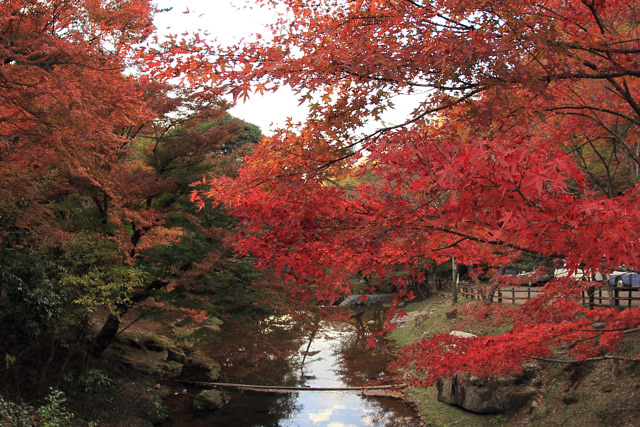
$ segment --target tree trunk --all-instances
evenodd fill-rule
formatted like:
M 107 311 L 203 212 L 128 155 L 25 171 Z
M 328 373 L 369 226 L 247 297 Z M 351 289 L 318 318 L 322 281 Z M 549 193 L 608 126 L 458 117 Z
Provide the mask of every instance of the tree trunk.
M 452 273 L 453 291 L 452 302 L 453 304 L 457 304 L 458 300 L 458 271 L 457 266 L 455 262 L 455 258 L 452 258 Z
M 167 282 L 160 280 L 154 280 L 147 288 L 132 296 L 128 305 L 121 305 L 117 306 L 119 317 L 111 312 L 103 325 L 103 326 L 96 336 L 91 351 L 95 356 L 100 356 L 115 339 L 119 330 L 120 320 L 132 306 L 143 301 L 150 296 L 157 290 L 167 285 Z
M 495 284 L 497 285 L 492 286 L 490 290 L 487 294 L 484 299 L 484 302 L 488 305 L 492 304 L 495 293 L 499 286 L 499 284 Z
M 593 286 L 592 286 L 587 289 L 588 303 L 588 305 L 589 309 L 593 309 L 595 306 L 595 289 L 597 289 Z
M 492 304 L 495 293 L 501 285 L 499 282 L 496 282 L 491 288 L 488 293 L 484 296 L 484 300 L 483 302 L 488 305 Z M 498 275 L 502 275 L 504 273 L 505 267 L 503 266 L 498 269 Z M 476 282 L 478 287 L 482 286 L 481 285 L 476 277 Z
M 618 378 L 619 374 L 619 360 L 615 359 L 612 359 L 611 362 L 611 376 L 613 380 L 616 380 Z
M 94 341 L 92 348 L 92 353 L 97 356 L 100 356 L 113 341 L 114 341 L 120 326 L 120 321 L 119 317 L 113 314 L 109 314 L 109 315 L 103 326 L 97 335 Z M 123 312 L 122 315 L 126 314 L 126 309 L 124 314 Z
M 604 280 L 603 282 L 607 290 L 609 306 L 613 308 L 616 306 L 615 293 L 614 285 L 613 285 L 609 282 L 610 278 L 609 274 L 605 274 L 604 276 Z

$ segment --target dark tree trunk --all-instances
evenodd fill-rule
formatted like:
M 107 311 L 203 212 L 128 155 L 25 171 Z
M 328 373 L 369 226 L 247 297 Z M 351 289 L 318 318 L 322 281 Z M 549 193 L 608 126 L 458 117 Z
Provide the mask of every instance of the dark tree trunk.
M 120 319 L 116 315 L 110 314 L 97 335 L 94 341 L 92 348 L 92 353 L 97 356 L 100 356 L 106 349 L 115 339 L 120 325 Z
M 458 300 L 458 268 L 454 258 L 452 258 L 452 279 L 453 289 L 452 302 L 454 305 L 457 304 Z
M 103 326 L 96 336 L 92 348 L 92 353 L 97 356 L 100 356 L 115 339 L 117 335 L 121 321 L 120 318 L 125 315 L 129 308 L 134 305 L 143 301 L 150 296 L 157 290 L 167 285 L 167 282 L 160 280 L 154 280 L 148 287 L 131 297 L 129 305 L 121 305 L 117 307 L 120 317 L 112 313 L 108 317 L 103 325 Z

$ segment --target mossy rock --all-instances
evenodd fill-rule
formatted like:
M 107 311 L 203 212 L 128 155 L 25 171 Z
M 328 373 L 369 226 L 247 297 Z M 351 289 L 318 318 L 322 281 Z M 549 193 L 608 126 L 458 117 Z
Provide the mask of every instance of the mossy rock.
M 183 365 L 181 363 L 174 361 L 167 361 L 161 365 L 161 367 L 164 373 L 167 377 L 175 377 L 179 375 L 181 373 Z
M 213 411 L 219 408 L 226 403 L 226 398 L 225 394 L 219 391 L 211 390 L 204 390 L 197 395 L 193 400 L 193 409 L 200 411 Z
M 163 423 L 167 419 L 168 415 L 168 411 L 163 404 L 157 401 L 153 400 L 148 403 L 143 410 L 145 419 L 154 425 L 158 425 Z
M 184 338 L 189 342 L 193 343 L 208 342 L 213 340 L 217 337 L 220 330 L 219 326 L 202 326 L 193 330 Z
M 174 331 L 177 338 L 183 340 L 187 344 L 194 344 L 200 342 L 206 342 L 215 339 L 221 330 L 220 326 L 223 322 L 217 318 L 213 317 L 198 325 L 194 325 L 193 322 L 183 326 L 177 326 Z
M 179 378 L 184 380 L 209 382 L 214 381 L 218 378 L 220 371 L 219 365 L 212 359 L 198 352 L 194 352 L 184 361 Z
M 142 342 L 142 345 L 147 349 L 151 351 L 157 352 L 161 352 L 167 349 L 171 344 L 169 340 L 163 337 L 155 336 L 151 336 L 153 337 L 149 337 Z
M 450 378 L 444 378 L 438 381 L 437 385 L 438 395 L 438 400 L 447 404 L 459 406 L 471 412 L 482 414 L 512 412 L 522 407 L 536 395 L 536 389 L 523 383 L 517 378 L 479 378 L 459 373 Z
M 169 338 L 162 335 L 141 333 L 137 332 L 131 332 L 133 333 L 124 334 L 118 341 L 133 348 L 140 349 L 144 349 L 156 352 L 161 352 L 174 345 Z

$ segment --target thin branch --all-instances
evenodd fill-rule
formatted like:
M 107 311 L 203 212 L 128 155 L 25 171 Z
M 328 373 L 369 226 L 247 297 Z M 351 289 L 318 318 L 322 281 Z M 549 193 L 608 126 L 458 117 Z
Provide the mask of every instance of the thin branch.
M 591 362 L 609 360 L 619 360 L 633 362 L 640 362 L 640 358 L 634 358 L 621 356 L 607 355 L 605 356 L 587 358 L 583 360 L 567 360 L 561 359 L 547 358 L 532 356 L 531 359 L 540 361 L 556 363 L 564 363 L 569 364 L 574 363 Z

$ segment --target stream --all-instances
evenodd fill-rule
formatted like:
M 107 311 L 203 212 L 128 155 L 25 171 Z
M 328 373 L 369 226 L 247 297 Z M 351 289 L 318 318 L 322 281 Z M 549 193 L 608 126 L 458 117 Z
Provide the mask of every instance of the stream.
M 366 312 L 355 315 L 348 321 L 337 321 L 306 319 L 301 321 L 288 316 L 255 316 L 250 318 L 227 319 L 219 340 L 200 347 L 201 351 L 221 364 L 220 382 L 262 385 L 324 387 L 357 387 L 373 381 L 388 385 L 386 368 L 393 358 L 385 349 L 386 343 L 381 339 L 376 349 L 368 348 L 366 341 L 370 333 L 382 327 L 383 312 Z M 167 427 L 234 426 L 242 427 L 259 426 L 326 426 L 337 427 L 370 426 L 410 427 L 423 425 L 414 409 L 408 404 L 397 398 L 364 396 L 355 391 L 298 391 L 287 393 L 268 393 L 227 389 L 229 401 L 217 411 L 196 413 L 191 408 L 191 400 L 199 391 L 176 383 L 168 400 L 169 418 L 163 425 Z

